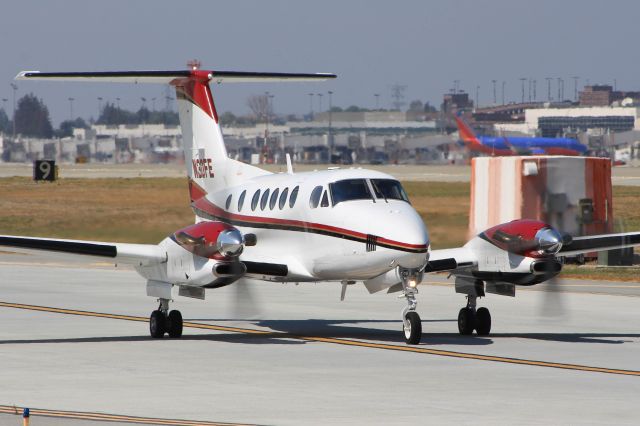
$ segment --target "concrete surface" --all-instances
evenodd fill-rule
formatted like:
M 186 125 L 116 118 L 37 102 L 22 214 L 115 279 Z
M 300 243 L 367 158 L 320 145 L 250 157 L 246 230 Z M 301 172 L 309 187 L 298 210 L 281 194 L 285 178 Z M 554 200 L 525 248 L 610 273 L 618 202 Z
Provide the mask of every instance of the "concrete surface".
M 59 169 L 60 178 L 107 178 L 120 177 L 124 178 L 145 177 L 183 177 L 185 173 L 183 165 L 177 164 L 92 164 L 60 164 Z M 432 165 L 356 165 L 360 167 L 376 170 L 391 174 L 400 180 L 408 181 L 468 182 L 470 178 L 470 166 Z M 612 179 L 613 185 L 623 185 L 636 186 L 640 185 L 640 167 L 627 167 L 613 167 Z M 0 163 L 0 178 L 15 176 L 32 177 L 32 165 L 19 163 Z M 319 170 L 326 169 L 329 165 L 312 165 L 296 164 L 294 170 L 299 171 Z M 286 165 L 265 165 L 264 168 L 273 172 L 286 172 Z
M 420 290 L 418 310 L 423 320 L 423 340 L 417 352 L 405 352 L 399 318 L 404 302 L 391 294 L 369 295 L 361 285 L 349 287 L 345 302 L 339 302 L 340 286 L 334 283 L 300 285 L 261 283 L 250 283 L 251 297 L 238 293 L 236 286 L 207 291 L 207 301 L 179 298 L 171 306 L 182 311 L 186 321 L 224 327 L 214 331 L 186 328 L 183 339 L 150 340 L 145 322 L 0 307 L 0 404 L 61 410 L 225 422 L 277 424 L 637 424 L 637 398 L 640 393 L 640 335 L 640 283 L 625 283 L 625 294 L 594 294 L 593 287 L 604 293 L 612 283 L 588 283 L 592 288 L 566 287 L 561 309 L 547 317 L 541 307 L 559 294 L 542 291 L 519 291 L 515 299 L 490 295 L 479 304 L 492 308 L 493 335 L 489 337 L 459 337 L 455 318 L 464 301 L 441 276 L 429 277 Z M 157 303 L 145 294 L 143 281 L 133 271 L 86 260 L 70 263 L 47 257 L 0 254 L 0 302 L 147 317 Z M 594 372 L 550 363 L 628 370 L 634 375 Z M 101 424 L 33 417 L 31 425 Z M 264 330 L 266 334 L 224 332 L 225 327 Z M 0 424 L 18 424 L 19 416 L 0 415 Z M 509 359 L 524 360 L 522 364 L 509 363 Z

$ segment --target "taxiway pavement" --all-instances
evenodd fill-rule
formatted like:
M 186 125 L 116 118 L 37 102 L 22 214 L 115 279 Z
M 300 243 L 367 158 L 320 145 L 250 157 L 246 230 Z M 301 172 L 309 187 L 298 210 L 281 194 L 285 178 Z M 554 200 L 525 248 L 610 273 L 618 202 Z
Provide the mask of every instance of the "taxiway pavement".
M 400 312 L 405 302 L 387 294 L 369 295 L 361 285 L 348 287 L 346 300 L 340 303 L 340 285 L 333 283 L 295 285 L 251 282 L 249 296 L 233 286 L 208 291 L 206 301 L 177 297 L 171 308 L 180 309 L 188 323 L 182 339 L 150 339 L 146 319 L 157 303 L 145 295 L 144 282 L 134 271 L 89 260 L 70 263 L 59 258 L 1 253 L 0 258 L 0 407 L 14 406 L 71 412 L 66 422 L 54 418 L 33 416 L 31 425 L 90 424 L 86 413 L 105 413 L 120 416 L 121 424 L 127 424 L 127 416 L 160 419 L 187 419 L 194 422 L 276 424 L 637 424 L 637 398 L 640 393 L 640 283 L 561 281 L 563 310 L 545 314 L 542 306 L 550 301 L 547 291 L 519 291 L 516 298 L 490 295 L 479 303 L 492 309 L 493 333 L 490 337 L 462 337 L 457 334 L 456 316 L 465 301 L 442 276 L 428 277 L 420 289 L 418 310 L 423 320 L 423 341 L 418 347 L 406 347 L 401 334 Z M 21 418 L 13 414 L 0 414 L 1 424 L 20 424 Z
M 185 176 L 184 165 L 178 164 L 115 164 L 90 163 L 86 164 L 59 164 L 59 177 L 64 178 L 90 178 L 181 177 Z M 390 174 L 400 180 L 405 181 L 434 182 L 470 182 L 471 166 L 459 165 L 356 165 L 352 167 L 360 167 L 379 171 Z M 625 166 L 612 168 L 612 185 L 640 186 L 640 166 Z M 16 176 L 31 177 L 33 168 L 32 164 L 26 163 L 0 163 L 0 178 Z M 325 169 L 332 165 L 295 164 L 295 170 L 300 172 Z M 286 165 L 260 165 L 260 167 L 273 172 L 286 172 Z

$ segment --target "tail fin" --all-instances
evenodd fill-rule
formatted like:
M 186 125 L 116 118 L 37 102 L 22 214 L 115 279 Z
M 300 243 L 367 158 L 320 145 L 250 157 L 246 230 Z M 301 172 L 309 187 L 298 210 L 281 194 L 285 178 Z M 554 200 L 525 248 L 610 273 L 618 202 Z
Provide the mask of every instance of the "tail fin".
M 175 87 L 183 138 L 185 161 L 190 184 L 190 193 L 192 201 L 228 186 L 233 186 L 253 177 L 269 173 L 261 169 L 244 164 L 228 158 L 221 131 L 218 122 L 218 117 L 209 83 L 247 82 L 294 81 L 318 81 L 335 78 L 334 74 L 321 73 L 311 74 L 189 70 L 185 71 L 130 71 L 108 72 L 66 72 L 44 73 L 36 71 L 25 71 L 18 74 L 16 79 L 74 81 L 91 81 L 126 83 L 154 83 L 169 84 Z
M 459 131 L 460 138 L 465 145 L 469 145 L 480 144 L 479 140 L 473 131 L 464 121 L 460 116 L 454 115 L 455 120 Z

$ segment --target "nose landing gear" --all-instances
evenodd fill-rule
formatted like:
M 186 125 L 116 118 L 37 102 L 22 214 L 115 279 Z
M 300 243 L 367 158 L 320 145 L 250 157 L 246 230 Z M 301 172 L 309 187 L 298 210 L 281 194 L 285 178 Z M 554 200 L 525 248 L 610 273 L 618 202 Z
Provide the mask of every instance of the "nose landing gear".
M 169 299 L 160 299 L 160 304 L 157 310 L 152 312 L 149 323 L 151 337 L 156 338 L 162 338 L 166 332 L 172 338 L 177 338 L 181 337 L 183 329 L 183 320 L 180 311 L 176 310 L 169 311 Z
M 403 294 L 399 297 L 404 297 L 407 302 L 407 306 L 402 310 L 403 326 L 403 331 L 406 343 L 412 345 L 416 345 L 420 343 L 422 332 L 421 320 L 419 314 L 415 312 L 417 304 L 416 295 L 418 292 L 417 286 L 422 278 L 422 270 L 416 270 L 400 269 L 400 273 L 403 290 Z

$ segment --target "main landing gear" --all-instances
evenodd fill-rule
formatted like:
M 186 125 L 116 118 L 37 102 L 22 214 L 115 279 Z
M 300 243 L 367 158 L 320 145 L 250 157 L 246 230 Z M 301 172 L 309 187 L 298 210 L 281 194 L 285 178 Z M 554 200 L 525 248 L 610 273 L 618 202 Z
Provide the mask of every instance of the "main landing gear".
M 415 312 L 417 304 L 416 295 L 418 293 L 417 284 L 421 281 L 422 275 L 422 271 L 402 270 L 401 268 L 400 273 L 402 281 L 403 293 L 401 297 L 405 297 L 408 305 L 402 310 L 403 324 L 403 330 L 406 344 L 417 345 L 421 341 L 422 329 L 421 320 L 419 314 Z
M 151 313 L 149 324 L 151 337 L 156 338 L 162 338 L 166 332 L 172 338 L 177 338 L 181 337 L 183 329 L 183 320 L 180 311 L 174 310 L 169 311 L 169 299 L 159 299 L 160 303 L 159 308 Z
M 475 329 L 479 336 L 487 336 L 490 334 L 491 326 L 491 316 L 489 311 L 487 308 L 483 307 L 476 309 L 476 304 L 477 296 L 469 295 L 467 297 L 467 306 L 462 308 L 459 312 L 458 319 L 458 327 L 460 335 L 471 335 Z

